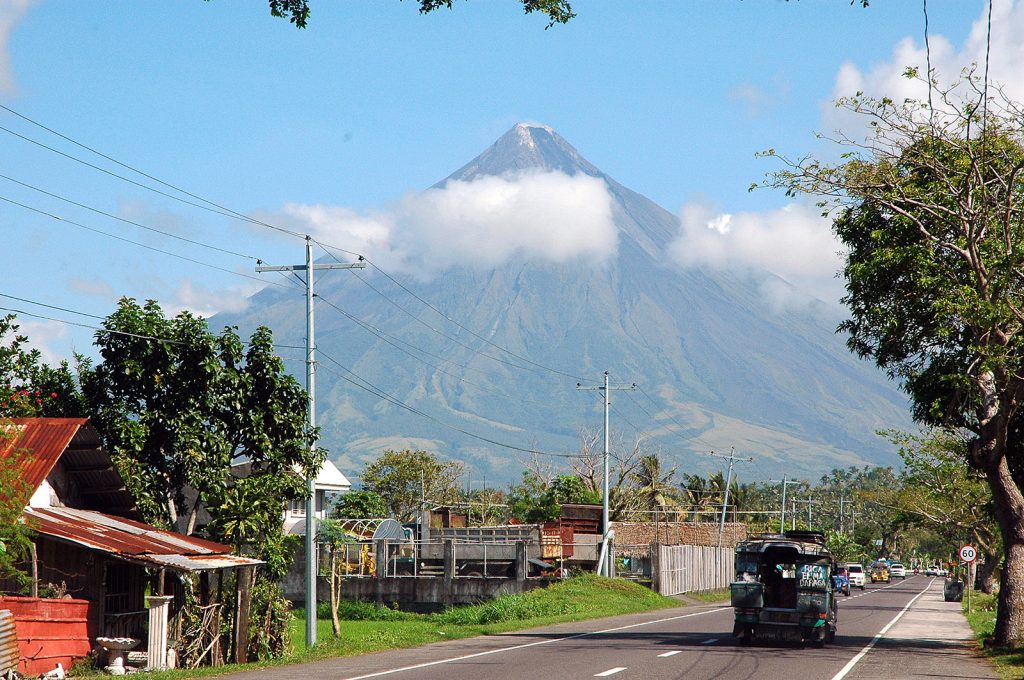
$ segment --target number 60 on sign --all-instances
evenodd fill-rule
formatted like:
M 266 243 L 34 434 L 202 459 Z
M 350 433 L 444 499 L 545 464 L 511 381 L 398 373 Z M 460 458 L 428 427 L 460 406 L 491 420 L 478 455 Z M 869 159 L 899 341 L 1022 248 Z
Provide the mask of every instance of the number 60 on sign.
M 959 556 L 961 560 L 966 563 L 974 562 L 977 558 L 978 554 L 976 548 L 970 545 L 962 545 L 959 550 Z

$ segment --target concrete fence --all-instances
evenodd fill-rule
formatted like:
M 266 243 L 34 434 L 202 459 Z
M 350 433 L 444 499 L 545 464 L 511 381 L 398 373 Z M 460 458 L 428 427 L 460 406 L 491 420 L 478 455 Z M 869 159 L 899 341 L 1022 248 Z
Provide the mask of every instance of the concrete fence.
M 727 587 L 733 579 L 735 549 L 728 547 L 719 547 L 684 545 L 662 545 L 654 544 L 651 551 L 652 561 L 652 588 L 661 594 L 669 596 L 688 592 L 712 590 Z

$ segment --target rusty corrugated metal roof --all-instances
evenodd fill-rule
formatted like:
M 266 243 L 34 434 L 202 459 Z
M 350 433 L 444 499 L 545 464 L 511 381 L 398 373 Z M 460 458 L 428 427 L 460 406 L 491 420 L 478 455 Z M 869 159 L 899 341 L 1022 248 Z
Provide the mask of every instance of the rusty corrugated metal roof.
M 18 437 L 4 437 L 0 445 L 0 460 L 7 459 L 15 449 L 26 449 L 30 456 L 22 462 L 23 478 L 30 484 L 32 492 L 44 482 L 58 460 L 78 432 L 88 421 L 83 418 L 14 418 L 12 422 L 18 433 Z
M 261 560 L 231 555 L 231 546 L 163 530 L 138 522 L 93 511 L 61 507 L 27 508 L 23 514 L 31 528 L 41 534 L 134 561 L 152 564 L 182 571 L 195 571 L 230 568 L 262 564 Z

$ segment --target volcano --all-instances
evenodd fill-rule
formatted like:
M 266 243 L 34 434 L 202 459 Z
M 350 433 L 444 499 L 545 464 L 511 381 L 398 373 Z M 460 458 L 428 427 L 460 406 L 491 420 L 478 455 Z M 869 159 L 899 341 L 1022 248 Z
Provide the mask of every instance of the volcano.
M 618 239 L 614 254 L 598 262 L 584 257 L 555 262 L 517 251 L 492 268 L 461 263 L 423 280 L 392 271 L 393 280 L 370 268 L 356 276 L 338 272 L 316 278 L 318 293 L 377 331 L 376 335 L 321 302 L 317 307 L 318 379 L 318 416 L 323 444 L 350 478 L 386 448 L 423 448 L 466 463 L 474 484 L 501 485 L 518 478 L 529 455 L 519 449 L 566 453 L 577 451 L 581 428 L 598 428 L 602 422 L 599 392 L 577 390 L 577 382 L 598 385 L 607 369 L 615 383 L 637 384 L 637 390 L 612 393 L 612 440 L 616 449 L 631 449 L 638 436 L 645 452 L 659 453 L 666 465 L 699 474 L 720 468 L 720 461 L 705 454 L 731 448 L 756 460 L 738 474 L 748 480 L 778 475 L 814 478 L 836 467 L 898 463 L 894 450 L 875 431 L 910 427 L 905 396 L 873 366 L 852 356 L 835 330 L 842 311 L 819 301 L 782 308 L 765 303 L 765 285 L 788 285 L 767 272 L 742 274 L 680 266 L 667 253 L 679 230 L 678 217 L 600 171 L 550 127 L 519 123 L 474 159 L 430 189 L 438 191 L 495 177 L 514 178 L 541 172 L 593 177 L 605 186 Z M 213 326 L 269 324 L 279 342 L 302 344 L 305 333 L 303 299 L 267 289 L 255 295 L 245 314 L 215 317 Z M 356 385 L 361 379 L 373 385 L 376 394 Z

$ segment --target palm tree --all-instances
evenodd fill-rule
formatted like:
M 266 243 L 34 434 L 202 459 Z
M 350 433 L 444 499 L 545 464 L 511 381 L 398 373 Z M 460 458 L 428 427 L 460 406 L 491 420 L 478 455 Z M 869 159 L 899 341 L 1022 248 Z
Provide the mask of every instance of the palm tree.
M 657 455 L 643 455 L 640 459 L 636 470 L 630 474 L 640 509 L 661 511 L 670 510 L 678 510 L 680 506 L 672 480 L 676 472 L 676 467 L 665 472 Z

